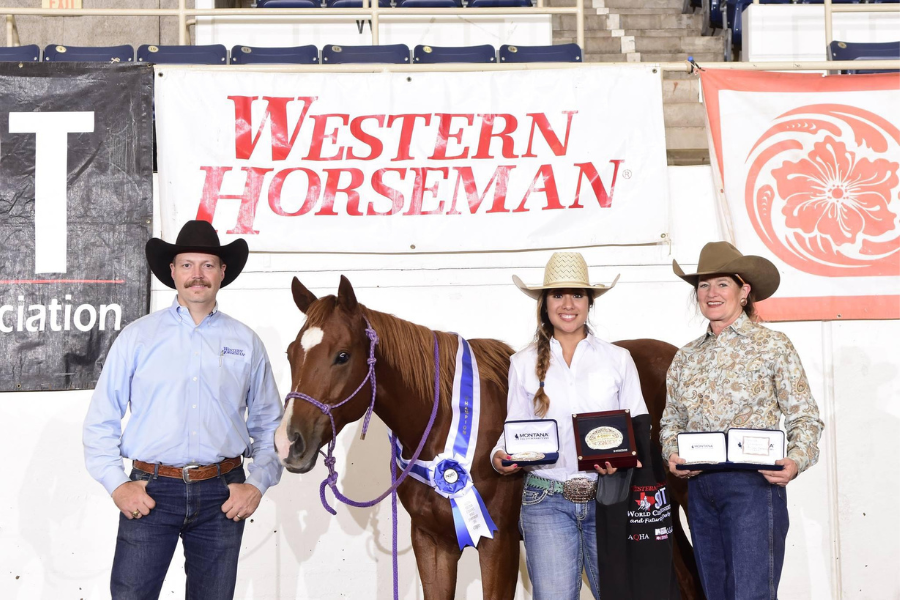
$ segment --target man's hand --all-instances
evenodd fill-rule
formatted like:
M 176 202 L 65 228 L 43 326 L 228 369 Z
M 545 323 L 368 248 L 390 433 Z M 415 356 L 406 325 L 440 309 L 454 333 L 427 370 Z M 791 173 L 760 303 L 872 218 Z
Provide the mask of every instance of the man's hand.
M 511 460 L 511 456 L 502 450 L 499 450 L 493 455 L 492 459 L 493 465 L 496 471 L 503 475 L 508 475 L 516 472 L 520 470 L 520 467 L 516 464 L 506 466 L 502 465 L 502 460 Z
M 231 519 L 238 522 L 251 516 L 257 508 L 261 500 L 262 495 L 258 488 L 251 484 L 234 484 L 227 484 L 230 491 L 229 499 L 222 505 L 221 510 L 225 513 L 227 518 Z
M 150 511 L 154 508 L 156 503 L 145 491 L 148 483 L 149 482 L 144 480 L 126 482 L 115 489 L 112 494 L 112 499 L 121 512 L 130 520 L 136 518 L 148 515 Z
M 669 457 L 668 464 L 669 462 L 669 468 L 671 473 L 680 478 L 689 478 L 700 474 L 700 471 L 693 471 L 677 470 L 676 465 L 685 463 L 687 462 L 676 453 L 672 453 Z
M 799 470 L 796 462 L 793 459 L 787 458 L 776 461 L 776 465 L 784 465 L 784 469 L 780 471 L 762 470 L 759 471 L 769 483 L 785 487 L 793 479 L 797 476 Z

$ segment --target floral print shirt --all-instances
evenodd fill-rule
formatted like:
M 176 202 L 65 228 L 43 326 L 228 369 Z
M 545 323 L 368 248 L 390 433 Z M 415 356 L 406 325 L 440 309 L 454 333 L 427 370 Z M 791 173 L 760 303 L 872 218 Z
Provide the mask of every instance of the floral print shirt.
M 716 337 L 709 328 L 706 334 L 681 348 L 675 356 L 667 374 L 667 403 L 660 422 L 660 437 L 665 461 L 673 453 L 678 452 L 677 434 L 683 432 L 725 431 L 733 427 L 761 429 L 778 429 L 781 416 L 785 416 L 784 426 L 788 441 L 787 456 L 796 462 L 800 472 L 817 462 L 819 454 L 817 443 L 821 436 L 823 425 L 798 354 L 787 336 L 754 323 L 743 313 Z

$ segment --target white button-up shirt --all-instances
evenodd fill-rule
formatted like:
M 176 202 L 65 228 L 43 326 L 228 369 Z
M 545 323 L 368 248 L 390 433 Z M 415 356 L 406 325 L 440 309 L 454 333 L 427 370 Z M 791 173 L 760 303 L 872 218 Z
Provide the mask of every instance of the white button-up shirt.
M 566 364 L 560 344 L 555 338 L 551 339 L 551 356 L 544 389 L 549 398 L 549 409 L 543 418 L 556 420 L 559 434 L 559 460 L 554 464 L 525 468 L 536 476 L 557 481 L 565 481 L 574 476 L 596 478 L 596 472 L 578 472 L 577 453 L 572 421 L 572 414 L 624 409 L 630 409 L 632 417 L 648 413 L 642 394 L 636 366 L 628 351 L 590 335 L 578 343 L 570 365 Z M 540 383 L 536 375 L 537 347 L 535 343 L 511 357 L 507 411 L 507 421 L 537 419 L 533 399 Z M 506 450 L 502 435 L 491 456 L 498 450 Z

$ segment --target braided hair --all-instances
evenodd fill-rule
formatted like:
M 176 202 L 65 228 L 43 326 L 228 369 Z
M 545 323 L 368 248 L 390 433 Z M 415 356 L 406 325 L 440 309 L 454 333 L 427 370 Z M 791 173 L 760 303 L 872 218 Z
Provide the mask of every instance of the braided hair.
M 554 328 L 549 318 L 547 308 L 547 296 L 552 290 L 545 290 L 537 302 L 537 327 L 534 340 L 537 347 L 537 356 L 535 368 L 535 372 L 540 383 L 533 400 L 535 415 L 541 419 L 545 416 L 549 408 L 550 399 L 545 390 L 544 383 L 550 364 L 550 341 L 554 334 Z M 592 308 L 594 302 L 593 293 L 589 290 L 581 290 L 588 298 L 588 311 Z M 591 332 L 589 325 L 585 321 L 584 328 L 585 336 Z

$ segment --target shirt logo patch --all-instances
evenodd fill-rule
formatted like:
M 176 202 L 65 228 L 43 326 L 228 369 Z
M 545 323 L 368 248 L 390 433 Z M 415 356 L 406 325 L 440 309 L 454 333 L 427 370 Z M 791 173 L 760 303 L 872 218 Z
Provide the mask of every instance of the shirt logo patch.
M 231 355 L 244 357 L 246 352 L 242 349 L 236 349 L 227 347 L 223 347 L 222 354 L 225 355 Z

